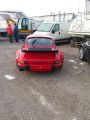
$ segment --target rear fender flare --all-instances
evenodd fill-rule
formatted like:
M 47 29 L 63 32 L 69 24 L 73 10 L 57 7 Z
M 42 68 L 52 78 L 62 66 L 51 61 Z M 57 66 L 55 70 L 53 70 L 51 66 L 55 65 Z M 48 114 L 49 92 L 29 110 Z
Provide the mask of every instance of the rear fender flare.
M 24 55 L 24 53 L 20 50 L 19 49 L 16 53 L 16 61 L 22 60 Z
M 59 58 L 63 63 L 64 59 L 64 53 L 63 52 L 59 50 L 56 56 L 57 61 Z

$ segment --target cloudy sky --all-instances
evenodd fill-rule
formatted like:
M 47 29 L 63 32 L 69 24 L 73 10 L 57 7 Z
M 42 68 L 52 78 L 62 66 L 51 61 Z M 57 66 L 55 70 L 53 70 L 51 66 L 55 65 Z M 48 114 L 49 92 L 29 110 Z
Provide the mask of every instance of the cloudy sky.
M 69 13 L 68 12 L 72 13 L 70 12 L 79 12 L 77 11 L 81 12 L 85 10 L 85 0 L 4 0 L 0 1 L 0 11 L 3 10 L 19 10 L 23 12 L 30 17 L 31 16 L 35 16 L 46 15 L 51 14 L 52 11 L 53 15 L 55 13 L 59 13 L 60 10 L 62 14 L 64 12 L 65 12 Z

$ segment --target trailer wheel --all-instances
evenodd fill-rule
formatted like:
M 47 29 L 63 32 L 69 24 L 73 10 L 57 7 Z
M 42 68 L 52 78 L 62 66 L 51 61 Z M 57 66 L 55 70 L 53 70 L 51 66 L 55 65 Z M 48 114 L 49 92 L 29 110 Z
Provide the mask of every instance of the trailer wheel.
M 72 39 L 70 44 L 72 48 L 73 47 L 75 46 L 74 40 Z
M 85 49 L 82 47 L 80 47 L 79 52 L 79 56 L 80 60 L 86 61 L 84 60 L 86 60 L 86 56 Z

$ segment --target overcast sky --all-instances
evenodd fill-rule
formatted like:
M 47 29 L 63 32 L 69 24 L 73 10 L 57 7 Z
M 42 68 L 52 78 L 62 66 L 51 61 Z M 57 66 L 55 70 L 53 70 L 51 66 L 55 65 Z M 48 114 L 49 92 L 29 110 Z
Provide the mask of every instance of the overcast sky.
M 3 10 L 19 10 L 23 12 L 30 17 L 30 16 L 34 16 L 47 15 L 52 13 L 50 12 L 55 13 L 59 13 L 60 10 L 62 14 L 64 12 L 65 12 L 69 13 L 68 12 L 72 13 L 73 12 L 79 12 L 77 11 L 81 12 L 85 10 L 85 0 L 1 0 L 0 3 L 0 11 Z

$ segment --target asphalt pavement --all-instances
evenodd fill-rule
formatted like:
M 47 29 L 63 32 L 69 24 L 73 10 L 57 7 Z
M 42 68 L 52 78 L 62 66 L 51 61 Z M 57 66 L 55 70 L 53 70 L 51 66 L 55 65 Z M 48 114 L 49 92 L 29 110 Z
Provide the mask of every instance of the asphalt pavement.
M 72 47 L 68 44 L 59 45 L 58 48 L 63 50 L 65 54 L 64 67 L 60 70 L 49 72 L 42 72 L 44 73 L 38 72 L 31 72 L 27 71 L 19 72 L 17 68 L 15 62 L 15 55 L 16 51 L 20 48 L 23 42 L 24 41 L 20 41 L 17 45 L 17 43 L 12 43 L 10 44 L 7 39 L 6 41 L 1 41 L 0 44 L 0 120 L 90 120 L 90 65 L 89 63 L 80 61 L 78 57 L 78 48 L 74 48 Z

